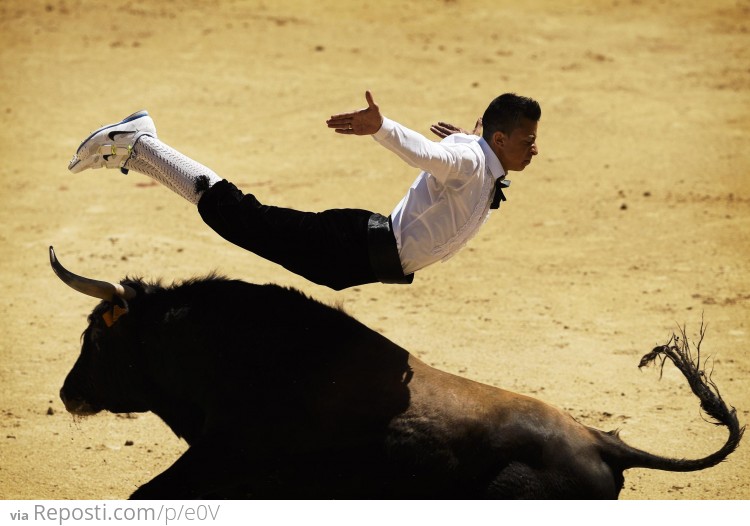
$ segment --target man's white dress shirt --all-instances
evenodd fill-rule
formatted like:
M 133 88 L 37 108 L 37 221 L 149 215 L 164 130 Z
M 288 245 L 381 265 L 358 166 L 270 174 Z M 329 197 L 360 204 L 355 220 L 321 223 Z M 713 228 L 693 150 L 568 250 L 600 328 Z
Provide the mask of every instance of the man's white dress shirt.
M 422 171 L 390 215 L 404 274 L 408 275 L 439 260 L 446 260 L 460 250 L 477 232 L 489 216 L 495 181 L 507 175 L 499 160 L 484 139 L 475 135 L 452 134 L 438 143 L 431 140 L 385 117 L 381 128 L 373 136 L 376 141 L 395 153 L 410 165 Z

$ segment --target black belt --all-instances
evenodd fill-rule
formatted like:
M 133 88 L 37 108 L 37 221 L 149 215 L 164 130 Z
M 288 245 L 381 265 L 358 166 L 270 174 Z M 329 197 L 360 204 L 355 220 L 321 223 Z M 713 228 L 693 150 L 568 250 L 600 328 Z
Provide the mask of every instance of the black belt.
M 413 283 L 414 274 L 404 275 L 401 265 L 397 244 L 393 231 L 391 218 L 374 212 L 368 220 L 368 248 L 370 263 L 377 280 L 383 283 L 406 284 Z

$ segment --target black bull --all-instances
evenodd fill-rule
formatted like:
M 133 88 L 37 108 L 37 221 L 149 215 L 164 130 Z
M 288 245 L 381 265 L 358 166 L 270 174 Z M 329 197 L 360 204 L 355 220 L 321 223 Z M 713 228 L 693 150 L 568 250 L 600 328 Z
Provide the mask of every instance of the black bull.
M 700 470 L 718 464 L 737 447 L 743 432 L 733 411 L 724 404 L 710 379 L 699 371 L 675 339 L 645 355 L 641 366 L 660 357 L 671 359 L 687 378 L 704 411 L 729 430 L 729 438 L 722 448 L 701 460 L 668 459 L 629 447 L 613 432 L 604 432 L 582 425 L 567 414 L 541 401 L 434 369 L 338 309 L 324 305 L 290 289 L 211 277 L 166 287 L 134 279 L 115 284 L 90 280 L 65 271 L 50 251 L 53 267 L 60 277 L 77 290 L 104 299 L 90 315 L 80 355 L 60 392 L 68 412 L 84 416 L 106 410 L 119 413 L 153 411 L 191 446 L 170 468 L 136 490 L 132 498 L 530 498 L 617 498 L 623 485 L 623 470 L 636 467 L 678 471 Z

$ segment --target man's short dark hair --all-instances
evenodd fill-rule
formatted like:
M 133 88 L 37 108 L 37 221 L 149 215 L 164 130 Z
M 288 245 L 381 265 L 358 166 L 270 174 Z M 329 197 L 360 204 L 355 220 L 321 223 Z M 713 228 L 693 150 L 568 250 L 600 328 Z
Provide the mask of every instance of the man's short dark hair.
M 513 93 L 506 93 L 495 98 L 489 105 L 482 117 L 483 135 L 486 141 L 490 141 L 491 138 L 496 131 L 500 131 L 509 136 L 519 125 L 522 117 L 536 122 L 540 120 L 541 116 L 541 109 L 538 102 L 530 98 L 517 95 Z

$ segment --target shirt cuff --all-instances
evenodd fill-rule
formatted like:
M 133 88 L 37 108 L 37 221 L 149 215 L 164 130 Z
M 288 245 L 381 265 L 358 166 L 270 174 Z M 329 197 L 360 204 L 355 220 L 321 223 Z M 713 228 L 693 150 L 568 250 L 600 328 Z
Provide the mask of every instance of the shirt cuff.
M 386 117 L 383 117 L 383 121 L 381 126 L 379 130 L 373 134 L 373 138 L 378 141 L 382 141 L 384 139 L 395 129 L 396 125 L 395 121 L 391 120 Z

